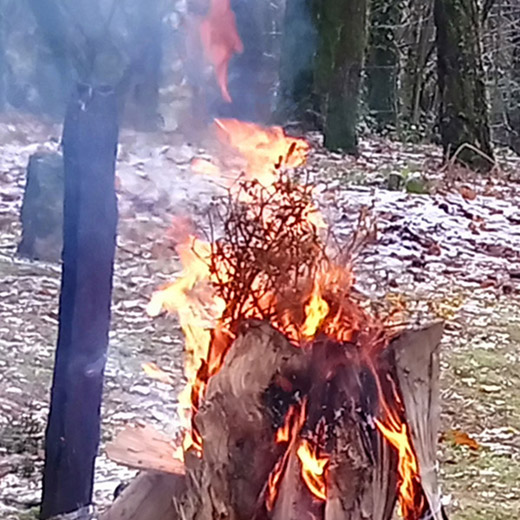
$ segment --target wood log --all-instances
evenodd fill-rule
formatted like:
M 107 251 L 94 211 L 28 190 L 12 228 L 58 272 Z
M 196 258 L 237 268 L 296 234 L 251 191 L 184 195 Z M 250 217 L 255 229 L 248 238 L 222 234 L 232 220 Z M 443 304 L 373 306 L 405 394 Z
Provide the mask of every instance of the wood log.
M 118 497 L 110 508 L 100 516 L 100 520 L 181 520 L 177 513 L 175 505 L 175 497 L 179 497 L 184 490 L 185 481 L 183 476 L 148 471 L 140 473 Z
M 266 324 L 258 322 L 247 322 L 231 348 L 219 372 L 209 382 L 205 399 L 196 417 L 196 424 L 203 439 L 204 457 L 186 457 L 188 493 L 192 495 L 183 508 L 185 517 L 199 520 L 213 518 L 227 518 L 231 520 L 251 520 L 263 506 L 261 494 L 270 472 L 282 453 L 282 449 L 274 443 L 276 429 L 272 409 L 269 405 L 270 391 L 277 377 L 283 377 L 287 385 L 295 385 L 299 373 L 304 371 L 305 358 L 302 350 L 294 347 L 279 333 Z
M 404 403 L 406 419 L 410 429 L 415 451 L 417 456 L 422 487 L 428 501 L 430 510 L 433 520 L 442 520 L 444 514 L 442 510 L 441 499 L 437 473 L 436 453 L 440 412 L 440 373 L 439 346 L 443 330 L 443 323 L 436 323 L 429 327 L 418 331 L 408 331 L 399 336 L 391 345 L 395 353 L 395 366 Z
M 438 345 L 443 326 L 435 325 L 422 331 L 406 333 L 394 340 L 369 363 L 356 344 L 339 344 L 322 337 L 306 348 L 296 348 L 268 324 L 252 321 L 245 324 L 226 356 L 219 372 L 210 379 L 205 397 L 194 420 L 203 440 L 202 458 L 190 452 L 186 454 L 186 489 L 179 501 L 178 516 L 171 517 L 186 520 L 212 520 L 220 518 L 237 520 L 392 520 L 398 493 L 398 452 L 375 426 L 373 418 L 381 416 L 382 398 L 406 416 L 421 469 L 419 487 L 424 479 L 423 493 L 428 503 L 414 514 L 434 519 L 445 519 L 439 500 L 437 477 L 434 470 L 436 437 L 435 430 L 438 419 Z M 309 438 L 329 460 L 325 474 L 326 500 L 313 495 L 302 478 L 302 464 L 298 456 L 298 444 Z M 171 446 L 164 438 L 157 439 L 146 429 L 125 434 L 130 441 L 125 443 L 139 452 L 130 456 L 140 458 L 151 435 L 159 452 L 169 455 Z M 275 431 L 284 423 L 289 407 L 296 404 L 305 411 L 290 441 L 284 444 L 275 443 Z M 276 498 L 267 508 L 265 501 L 269 476 L 275 467 L 281 468 Z M 162 463 L 163 458 L 153 453 L 142 460 Z M 398 405 L 394 391 L 399 391 L 405 412 Z
M 106 453 L 109 458 L 115 462 L 132 468 L 139 469 L 155 470 L 160 472 L 181 475 L 185 474 L 184 462 L 175 458 L 175 447 L 171 439 L 165 434 L 158 431 L 153 427 L 149 425 L 129 425 L 118 434 L 115 440 L 106 446 Z
M 203 439 L 203 458 L 187 458 L 188 494 L 183 512 L 185 519 L 206 520 L 223 517 L 235 520 L 255 519 L 290 520 L 318 518 L 330 520 L 356 519 L 391 520 L 397 495 L 397 457 L 395 451 L 357 412 L 363 406 L 367 417 L 377 413 L 377 399 L 366 399 L 363 395 L 369 371 L 363 367 L 355 346 L 341 345 L 329 341 L 317 342 L 308 350 L 292 347 L 283 336 L 266 324 L 250 322 L 240 334 L 227 355 L 220 372 L 210 380 L 204 402 L 195 420 Z M 290 447 L 274 509 L 268 513 L 264 504 L 266 482 L 270 473 L 284 453 L 284 449 L 274 442 L 275 430 L 272 411 L 264 398 L 279 375 L 285 378 L 309 398 L 305 430 L 312 431 L 323 416 L 332 424 L 330 434 L 331 459 L 327 475 L 327 502 L 322 501 L 312 496 L 302 479 L 300 462 L 296 454 L 294 445 Z M 375 383 L 369 384 L 369 392 L 374 392 Z

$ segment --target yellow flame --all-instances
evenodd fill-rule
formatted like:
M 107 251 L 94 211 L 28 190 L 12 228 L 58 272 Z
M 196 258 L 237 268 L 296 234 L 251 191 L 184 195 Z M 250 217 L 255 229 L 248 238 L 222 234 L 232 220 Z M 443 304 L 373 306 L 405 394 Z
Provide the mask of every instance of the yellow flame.
M 319 327 L 328 314 L 330 309 L 326 301 L 322 298 L 320 289 L 317 282 L 314 286 L 309 303 L 305 307 L 306 318 L 302 328 L 302 335 L 308 339 L 314 337 Z
M 301 439 L 297 452 L 302 468 L 302 477 L 312 494 L 319 499 L 325 501 L 327 497 L 326 490 L 326 485 L 324 476 L 326 467 L 329 461 L 329 457 L 317 457 L 316 450 L 306 439 Z
M 406 424 L 398 421 L 393 415 L 388 415 L 387 425 L 376 418 L 375 421 L 377 427 L 392 446 L 397 450 L 399 459 L 398 466 L 398 470 L 401 481 L 399 485 L 399 508 L 401 516 L 405 516 L 405 511 L 409 510 L 413 511 L 415 507 L 415 502 L 414 497 L 415 493 L 414 488 L 414 480 L 418 474 L 418 463 L 410 441 L 408 429 Z

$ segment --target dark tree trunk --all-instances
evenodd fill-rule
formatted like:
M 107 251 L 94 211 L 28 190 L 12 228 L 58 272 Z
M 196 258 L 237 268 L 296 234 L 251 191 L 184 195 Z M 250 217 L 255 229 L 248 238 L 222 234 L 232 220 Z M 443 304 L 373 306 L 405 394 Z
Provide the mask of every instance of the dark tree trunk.
M 480 12 L 477 0 L 435 0 L 434 16 L 437 31 L 438 73 L 438 80 L 440 95 L 440 133 L 445 156 L 450 157 L 457 153 L 462 145 L 468 144 L 478 149 L 492 160 L 492 153 L 488 116 L 488 110 L 482 61 L 480 36 Z M 490 161 L 466 147 L 458 153 L 457 158 L 470 166 L 481 169 L 489 169 L 492 165 Z
M 153 0 L 139 4 L 139 19 L 135 29 L 134 40 L 132 44 L 134 51 L 131 56 L 131 61 L 118 87 L 118 93 L 120 106 L 125 106 L 125 114 L 127 121 L 139 130 L 148 131 L 156 130 L 159 119 L 159 92 L 161 76 L 162 48 L 162 16 L 160 0 Z
M 520 28 L 517 21 L 520 20 L 520 4 L 510 2 L 502 7 L 510 29 L 506 34 L 506 38 L 510 44 L 510 72 L 509 70 L 510 84 L 509 101 L 506 114 L 509 131 L 509 146 L 518 154 L 520 154 Z
M 116 153 L 118 136 L 116 98 L 112 91 L 81 85 L 74 95 L 66 116 L 63 135 L 65 179 L 63 270 L 60 303 L 59 333 L 45 446 L 46 451 L 41 515 L 42 519 L 73 511 L 91 503 L 94 465 L 99 443 L 100 412 L 110 319 L 110 308 L 117 219 L 117 206 L 114 186 Z
M 300 123 L 312 122 L 314 110 L 313 97 L 313 60 L 316 42 L 316 30 L 313 18 L 313 0 L 287 0 L 285 11 L 280 62 L 280 89 L 277 110 L 277 121 L 282 124 L 291 120 Z
M 398 110 L 397 101 L 397 85 L 399 57 L 395 32 L 395 28 L 399 23 L 401 15 L 401 8 L 400 3 L 393 0 L 371 0 L 370 12 L 368 53 L 366 66 L 367 72 L 367 100 L 369 111 L 380 129 L 390 126 L 396 127 Z
M 321 110 L 324 120 L 323 128 L 326 147 L 331 150 L 341 150 L 354 155 L 357 151 L 357 137 L 356 128 L 358 120 L 358 109 L 360 94 L 360 79 L 365 47 L 366 33 L 367 0 L 317 0 L 315 4 L 318 33 L 318 46 L 315 70 L 315 83 L 320 100 Z

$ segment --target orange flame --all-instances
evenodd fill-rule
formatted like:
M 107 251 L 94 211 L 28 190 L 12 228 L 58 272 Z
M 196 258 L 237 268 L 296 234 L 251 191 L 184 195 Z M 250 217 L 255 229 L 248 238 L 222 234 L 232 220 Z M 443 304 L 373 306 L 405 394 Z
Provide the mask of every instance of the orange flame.
M 228 87 L 228 69 L 230 61 L 234 53 L 242 53 L 244 48 L 237 29 L 235 16 L 231 8 L 230 0 L 211 0 L 210 8 L 206 17 L 200 24 L 200 36 L 203 49 L 207 60 L 213 65 L 217 82 L 221 90 L 222 96 L 225 101 L 231 103 L 232 99 Z
M 279 485 L 284 473 L 290 453 L 298 438 L 298 436 L 305 422 L 306 412 L 306 401 L 303 401 L 302 405 L 291 405 L 285 417 L 284 425 L 278 429 L 275 438 L 277 443 L 289 443 L 283 455 L 278 461 L 268 477 L 266 497 L 265 503 L 268 511 L 272 511 L 278 495 Z
M 186 353 L 185 372 L 187 379 L 187 385 L 179 396 L 179 413 L 182 427 L 187 432 L 183 445 L 186 451 L 192 446 L 199 452 L 201 447 L 191 438 L 190 431 L 192 412 L 192 389 L 195 384 L 200 362 L 208 357 L 212 331 L 225 308 L 225 302 L 215 295 L 210 284 L 209 257 L 211 250 L 210 244 L 189 234 L 176 248 L 184 268 L 182 275 L 174 282 L 154 293 L 147 307 L 147 311 L 150 316 L 157 316 L 164 310 L 178 314 L 180 324 L 185 336 L 185 349 Z
M 247 168 L 245 174 L 245 180 L 256 180 L 266 188 L 271 187 L 279 178 L 277 170 L 281 165 L 289 168 L 295 168 L 305 164 L 310 147 L 304 139 L 294 138 L 286 136 L 282 128 L 277 126 L 266 128 L 254 123 L 244 122 L 234 119 L 217 119 L 215 121 L 221 141 L 226 142 L 247 160 Z
M 326 502 L 327 497 L 326 490 L 325 475 L 325 470 L 329 460 L 328 456 L 318 457 L 316 448 L 311 445 L 309 441 L 301 438 L 297 453 L 302 465 L 302 477 L 308 488 L 315 497 Z
M 419 465 L 413 448 L 409 430 L 406 423 L 400 418 L 397 412 L 389 407 L 382 391 L 379 381 L 376 377 L 381 404 L 385 412 L 385 417 L 383 421 L 376 418 L 374 419 L 377 427 L 386 440 L 395 448 L 398 454 L 398 471 L 400 479 L 399 488 L 399 510 L 402 517 L 407 518 L 415 518 L 418 510 L 422 510 L 423 506 L 423 496 L 418 489 L 419 483 Z M 399 406 L 402 406 L 394 381 L 391 380 L 395 403 Z
M 306 338 L 313 338 L 321 324 L 329 313 L 330 308 L 326 301 L 321 297 L 319 286 L 315 283 L 311 298 L 309 302 L 305 307 L 306 318 L 302 327 L 302 335 Z

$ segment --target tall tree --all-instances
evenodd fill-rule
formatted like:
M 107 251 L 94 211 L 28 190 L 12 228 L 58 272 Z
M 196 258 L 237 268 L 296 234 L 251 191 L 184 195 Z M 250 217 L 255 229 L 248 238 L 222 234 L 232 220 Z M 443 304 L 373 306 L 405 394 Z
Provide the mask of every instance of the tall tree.
M 440 95 L 440 115 L 439 119 L 441 138 L 445 156 L 449 157 L 458 152 L 460 147 L 467 144 L 478 149 L 492 160 L 492 155 L 484 72 L 481 51 L 481 16 L 478 0 L 435 0 L 434 13 L 435 19 L 438 66 L 438 83 Z M 473 167 L 484 169 L 491 167 L 491 162 L 467 147 L 461 150 L 456 158 Z
M 77 81 L 66 113 L 63 134 L 63 148 L 65 183 L 62 278 L 60 298 L 59 329 L 51 394 L 51 401 L 45 440 L 45 458 L 41 518 L 45 519 L 87 507 L 92 501 L 95 462 L 100 440 L 100 417 L 105 363 L 107 354 L 117 221 L 117 204 L 115 192 L 115 169 L 118 135 L 118 101 L 114 86 L 120 81 L 125 65 L 109 32 L 109 25 L 114 12 L 111 8 L 106 16 L 100 1 L 84 0 L 76 2 L 73 9 L 55 0 L 29 0 L 38 24 L 63 71 L 68 76 L 68 63 L 73 69 L 71 76 Z
M 2 11 L 5 2 L 2 0 L 0 0 L 0 111 L 4 109 L 5 104 L 6 100 L 6 91 L 5 87 L 6 75 L 6 61 L 5 38 L 5 25 L 6 23 L 4 11 Z
M 399 52 L 396 37 L 396 29 L 401 19 L 401 3 L 394 0 L 371 0 L 369 24 L 369 38 L 366 69 L 367 99 L 368 109 L 380 129 L 390 126 L 395 126 L 397 121 L 398 106 L 397 85 L 399 62 Z
M 360 83 L 366 40 L 367 0 L 316 0 L 315 4 L 318 41 L 315 68 L 315 87 L 320 100 L 325 146 L 332 150 L 341 150 L 354 155 L 357 151 L 357 128 L 360 94 Z
M 63 266 L 60 301 L 59 328 L 50 409 L 45 442 L 45 461 L 41 518 L 46 519 L 62 513 L 68 513 L 89 505 L 92 499 L 95 460 L 98 451 L 100 434 L 100 413 L 110 320 L 110 309 L 117 220 L 117 206 L 115 192 L 115 165 L 118 135 L 117 118 L 117 101 L 113 90 L 80 85 L 74 95 L 66 116 L 63 135 L 65 178 L 64 231 Z
M 408 124 L 417 125 L 420 120 L 421 113 L 429 111 L 432 105 L 431 98 L 435 97 L 436 87 L 434 80 L 432 87 L 428 89 L 428 80 L 435 68 L 433 57 L 435 49 L 435 30 L 433 18 L 433 0 L 409 0 L 405 9 L 403 17 L 406 21 L 403 25 L 398 45 L 403 48 L 405 56 L 400 78 L 401 90 L 401 116 Z
M 313 17 L 313 0 L 286 0 L 282 35 L 280 65 L 280 85 L 277 112 L 277 118 L 281 123 L 290 120 L 305 123 L 313 119 L 312 115 L 314 107 L 313 99 L 314 79 L 313 63 L 316 44 L 316 29 Z

